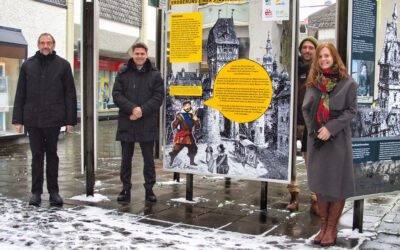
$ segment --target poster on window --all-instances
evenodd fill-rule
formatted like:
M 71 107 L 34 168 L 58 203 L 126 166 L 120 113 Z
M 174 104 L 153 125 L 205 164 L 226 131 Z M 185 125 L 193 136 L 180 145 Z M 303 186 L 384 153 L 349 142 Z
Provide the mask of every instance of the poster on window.
M 352 11 L 351 28 L 351 54 L 350 58 L 351 64 L 351 75 L 358 84 L 358 113 L 352 123 L 353 143 L 353 156 L 356 180 L 356 190 L 357 196 L 400 190 L 400 99 L 399 68 L 400 62 L 398 28 L 398 15 L 400 8 L 397 1 L 393 0 L 384 1 L 368 0 L 354 0 L 349 2 Z
M 171 8 L 167 15 L 167 39 L 168 55 L 166 59 L 166 91 L 164 135 L 164 170 L 177 172 L 286 183 L 290 180 L 292 149 L 293 143 L 292 139 L 293 73 L 294 52 L 292 46 L 294 37 L 292 33 L 295 17 L 291 15 L 292 19 L 281 22 L 262 22 L 262 16 L 253 14 L 261 12 L 263 1 L 226 1 L 184 4 L 178 1 L 170 1 Z M 292 4 L 289 9 L 294 13 Z
M 8 85 L 8 83 L 5 71 L 5 64 L 4 62 L 0 62 L 0 112 L 8 112 L 9 110 Z

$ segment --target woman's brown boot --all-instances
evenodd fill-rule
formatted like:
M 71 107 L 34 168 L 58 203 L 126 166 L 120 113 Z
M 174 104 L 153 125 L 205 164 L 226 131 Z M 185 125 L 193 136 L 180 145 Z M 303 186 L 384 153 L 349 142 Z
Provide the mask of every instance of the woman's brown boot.
M 337 232 L 337 225 L 338 223 L 344 207 L 345 201 L 346 200 L 338 200 L 340 201 L 330 202 L 329 207 L 327 223 L 326 230 L 320 244 L 322 246 L 331 246 L 336 244 Z
M 321 200 L 319 196 L 317 200 L 318 203 L 320 220 L 321 225 L 320 228 L 319 234 L 314 238 L 313 243 L 316 244 L 320 244 L 322 239 L 324 236 L 326 230 L 328 214 L 329 207 L 329 203 Z

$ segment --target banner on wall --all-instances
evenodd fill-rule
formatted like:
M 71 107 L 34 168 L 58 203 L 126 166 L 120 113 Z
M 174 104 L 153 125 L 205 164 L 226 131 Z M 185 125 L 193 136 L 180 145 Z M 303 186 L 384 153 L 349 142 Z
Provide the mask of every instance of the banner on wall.
M 262 20 L 265 21 L 272 21 L 289 20 L 289 13 L 290 7 L 289 9 L 290 4 L 289 1 L 291 0 L 263 0 L 263 5 Z
M 353 154 L 356 182 L 356 192 L 357 196 L 400 190 L 400 87 L 399 82 L 400 78 L 399 69 L 400 62 L 398 28 L 398 15 L 400 8 L 395 0 L 387 0 L 383 6 L 382 1 L 370 0 L 355 0 L 350 1 L 352 13 L 351 22 L 351 54 L 350 58 L 351 74 L 358 84 L 358 113 L 352 124 L 353 142 Z
M 286 21 L 264 20 L 261 15 L 251 15 L 263 8 L 263 1 L 199 1 L 170 1 L 171 8 L 167 16 L 168 38 L 167 78 L 165 114 L 164 170 L 176 172 L 210 175 L 217 175 L 225 177 L 287 183 L 290 179 L 292 150 L 291 132 L 293 97 L 293 89 L 291 72 L 295 53 L 292 47 L 292 32 L 296 17 Z

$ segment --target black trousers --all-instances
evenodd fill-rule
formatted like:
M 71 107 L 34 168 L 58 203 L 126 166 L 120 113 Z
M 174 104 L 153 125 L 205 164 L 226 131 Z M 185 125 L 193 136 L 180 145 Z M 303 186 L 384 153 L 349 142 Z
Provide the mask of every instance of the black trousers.
M 60 131 L 60 127 L 41 128 L 33 127 L 26 127 L 29 135 L 29 139 L 32 156 L 32 184 L 31 193 L 43 194 L 44 168 L 44 158 L 46 155 L 46 172 L 47 188 L 49 193 L 59 193 L 58 180 L 59 159 L 57 153 L 57 144 Z
M 144 162 L 143 174 L 145 182 L 143 186 L 147 189 L 151 189 L 156 181 L 156 176 L 155 169 L 153 152 L 154 146 L 154 140 L 149 142 L 139 142 L 140 145 Z M 122 151 L 122 159 L 121 164 L 120 179 L 123 185 L 123 189 L 130 190 L 132 186 L 131 180 L 132 172 L 132 160 L 134 152 L 134 148 L 135 142 L 131 142 L 121 141 Z

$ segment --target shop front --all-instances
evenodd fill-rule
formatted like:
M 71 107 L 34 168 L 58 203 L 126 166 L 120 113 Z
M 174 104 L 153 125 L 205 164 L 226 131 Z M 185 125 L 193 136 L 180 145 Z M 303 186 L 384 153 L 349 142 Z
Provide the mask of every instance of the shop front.
M 97 89 L 98 89 L 97 98 L 97 109 L 98 115 L 100 120 L 112 118 L 117 116 L 118 109 L 115 105 L 112 96 L 112 90 L 115 78 L 119 70 L 126 62 L 121 60 L 108 58 L 104 57 L 100 57 L 99 62 L 98 84 Z M 76 54 L 74 60 L 74 73 L 76 86 L 80 89 L 80 61 Z M 80 99 L 78 95 L 78 103 Z M 77 106 L 80 107 L 80 105 Z
M 20 67 L 23 61 L 27 56 L 27 43 L 20 29 L 17 29 L 8 27 L 0 26 L 0 139 L 8 138 L 22 135 L 25 133 L 16 133 L 12 123 L 12 117 L 14 101 L 17 85 Z

